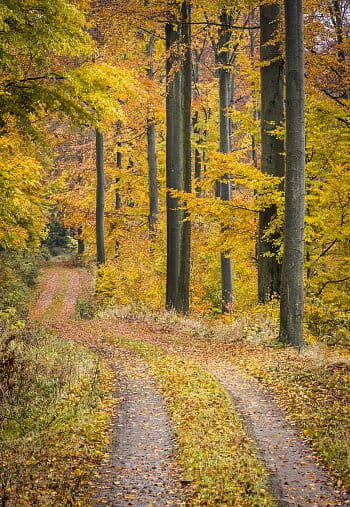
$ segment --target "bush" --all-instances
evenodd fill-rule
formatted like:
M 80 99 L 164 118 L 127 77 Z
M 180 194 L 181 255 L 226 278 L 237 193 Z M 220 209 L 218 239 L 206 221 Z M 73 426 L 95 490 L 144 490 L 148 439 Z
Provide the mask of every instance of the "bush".
M 350 315 L 343 310 L 340 306 L 331 303 L 327 304 L 319 298 L 312 298 L 307 301 L 306 308 L 306 322 L 309 329 L 316 339 L 332 346 L 342 347 L 346 348 L 350 347 Z

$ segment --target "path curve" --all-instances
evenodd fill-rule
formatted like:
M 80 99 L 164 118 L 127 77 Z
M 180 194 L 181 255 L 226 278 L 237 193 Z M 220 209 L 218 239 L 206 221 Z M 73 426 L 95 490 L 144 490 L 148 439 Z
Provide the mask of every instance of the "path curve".
M 94 499 L 94 507 L 105 505 L 114 506 L 153 506 L 180 505 L 176 483 L 171 472 L 171 463 L 174 452 L 174 442 L 164 402 L 147 373 L 147 367 L 124 352 L 122 362 L 124 366 L 118 363 L 118 370 L 121 399 L 118 412 L 114 415 L 112 438 L 109 456 L 102 466 L 99 487 Z M 336 505 L 343 506 L 350 505 L 350 500 L 332 486 L 332 480 L 317 462 L 311 449 L 292 425 L 277 405 L 271 393 L 252 378 L 247 378 L 237 372 L 224 361 L 217 360 L 208 362 L 198 355 L 197 361 L 218 379 L 231 395 L 244 421 L 269 472 L 271 484 L 282 506 L 309 506 L 320 507 Z M 89 334 L 84 321 L 67 321 L 68 313 L 72 311 L 78 292 L 78 279 L 76 275 L 69 277 L 67 291 L 72 295 L 66 297 L 63 306 L 56 316 L 60 318 L 57 323 L 67 337 L 84 343 L 100 352 L 107 348 L 111 357 L 117 349 L 100 341 L 99 334 L 105 331 L 132 339 L 148 341 L 185 357 L 189 355 L 193 360 L 196 355 L 191 347 L 182 346 L 173 342 L 168 331 L 165 337 L 160 326 L 122 320 L 94 321 Z M 45 310 L 52 299 L 53 287 L 46 283 L 45 288 L 50 293 L 39 298 Z M 51 271 L 53 285 L 58 290 L 59 280 Z
M 350 504 L 350 498 L 333 486 L 334 481 L 327 472 L 318 462 L 311 447 L 301 436 L 295 427 L 287 420 L 286 416 L 276 403 L 273 394 L 251 377 L 246 377 L 239 373 L 224 359 L 215 359 L 211 360 L 206 356 L 202 357 L 191 343 L 185 345 L 178 342 L 172 335 L 169 326 L 165 332 L 160 325 L 122 319 L 115 321 L 113 325 L 109 324 L 110 328 L 116 335 L 125 336 L 131 339 L 147 341 L 174 353 L 196 361 L 219 381 L 231 395 L 235 405 L 246 425 L 248 431 L 255 442 L 256 448 L 269 473 L 271 486 L 277 497 L 281 506 L 305 507 L 307 506 L 320 507 L 336 505 L 345 507 Z M 107 329 L 107 322 L 101 323 Z M 216 350 L 212 347 L 212 357 Z
M 311 448 L 287 419 L 274 400 L 271 394 L 255 380 L 236 373 L 234 370 L 215 367 L 208 367 L 211 372 L 229 392 L 255 443 L 260 456 L 265 463 L 270 476 L 270 483 L 275 492 L 281 506 L 309 506 L 320 507 L 336 505 L 341 506 L 349 505 L 350 501 L 332 487 L 332 480 L 317 462 Z
M 149 375 L 147 365 L 134 354 L 100 340 L 97 320 L 92 323 L 87 321 L 69 320 L 73 316 L 76 300 L 80 297 L 84 297 L 84 290 L 87 286 L 84 274 L 80 270 L 59 265 L 46 267 L 43 287 L 29 318 L 35 320 L 46 316 L 54 329 L 68 339 L 77 341 L 103 355 L 116 372 L 116 395 L 118 402 L 111 421 L 111 438 L 107 455 L 102 464 L 91 501 L 93 507 L 108 506 L 160 507 L 181 505 L 180 498 L 181 494 L 179 485 L 175 479 L 174 461 L 176 450 L 176 445 L 165 403 L 153 380 Z M 62 293 L 61 301 L 55 301 L 55 295 Z

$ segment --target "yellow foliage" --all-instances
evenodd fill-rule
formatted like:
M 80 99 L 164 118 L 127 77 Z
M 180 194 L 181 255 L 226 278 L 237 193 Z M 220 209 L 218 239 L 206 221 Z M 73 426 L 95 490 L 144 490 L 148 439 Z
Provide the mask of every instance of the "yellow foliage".
M 45 190 L 42 181 L 44 170 L 35 156 L 23 142 L 24 141 L 14 133 L 0 137 L 0 246 L 4 248 L 21 249 L 28 243 L 37 246 L 43 236 L 47 220 L 48 209 L 44 195 Z

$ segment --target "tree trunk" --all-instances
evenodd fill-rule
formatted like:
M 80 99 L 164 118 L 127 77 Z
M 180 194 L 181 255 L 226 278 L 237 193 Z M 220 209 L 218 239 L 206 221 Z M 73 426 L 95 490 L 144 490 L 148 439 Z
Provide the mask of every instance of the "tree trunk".
M 190 3 L 183 1 L 181 9 L 181 20 L 182 24 L 181 31 L 182 52 L 181 73 L 181 127 L 182 131 L 181 135 L 182 163 L 183 189 L 186 192 L 191 192 L 191 110 L 192 88 L 192 69 L 191 46 L 191 10 Z M 181 243 L 178 286 L 178 293 L 176 309 L 183 314 L 187 314 L 189 310 L 190 268 L 191 240 L 191 224 L 187 210 L 183 215 L 184 221 L 181 228 Z
M 181 190 L 181 166 L 180 143 L 180 75 L 178 68 L 179 32 L 176 28 L 174 20 L 166 23 L 165 31 L 167 56 L 166 59 L 166 77 L 167 81 L 166 108 L 166 125 L 167 129 L 166 138 L 166 181 L 167 189 Z M 166 292 L 166 309 L 176 308 L 176 303 L 178 288 L 179 261 L 180 251 L 181 228 L 180 224 L 181 216 L 178 199 L 173 197 L 167 192 L 166 206 L 167 208 L 167 269 Z
M 285 0 L 286 48 L 286 160 L 285 201 L 284 254 L 282 268 L 281 299 L 280 308 L 280 340 L 297 348 L 301 347 L 303 343 L 303 325 L 304 303 L 303 278 L 304 236 L 305 167 L 305 137 L 304 104 L 304 52 L 303 21 L 303 0 Z
M 261 169 L 263 173 L 280 177 L 284 177 L 284 147 L 283 140 L 276 138 L 273 134 L 275 128 L 283 123 L 283 64 L 281 47 L 279 42 L 271 42 L 276 34 L 280 20 L 280 8 L 278 3 L 261 5 L 260 13 L 261 36 L 260 40 L 261 76 Z M 280 294 L 281 272 L 281 266 L 276 257 L 276 248 L 273 242 L 277 237 L 266 239 L 264 235 L 269 224 L 276 214 L 276 206 L 271 206 L 259 212 L 258 255 L 258 296 L 259 302 L 265 303 L 269 301 L 274 294 Z M 273 254 L 267 257 L 266 254 Z
M 196 136 L 195 142 L 196 144 L 194 152 L 194 176 L 196 180 L 196 187 L 195 189 L 197 197 L 201 197 L 201 187 L 200 185 L 202 177 L 202 158 L 200 149 L 200 145 L 202 144 L 201 134 L 201 130 L 198 126 L 199 120 L 199 113 L 200 112 L 196 111 L 193 117 L 192 123 L 193 127 L 193 131 Z M 199 92 L 197 86 L 199 82 L 199 67 L 200 55 L 198 51 L 193 52 L 194 57 L 193 70 L 193 81 L 195 84 L 194 92 L 195 98 L 199 98 Z
M 104 232 L 104 165 L 103 142 L 103 134 L 96 129 L 96 172 L 97 176 L 96 193 L 96 238 L 97 260 L 98 265 L 105 263 L 105 255 Z
M 222 26 L 219 30 L 218 55 L 218 60 L 220 64 L 219 71 L 219 87 L 220 123 L 220 130 L 219 151 L 222 153 L 231 153 L 231 121 L 227 113 L 232 101 L 233 91 L 232 73 L 229 67 L 230 63 L 230 52 L 228 46 L 231 36 L 231 30 L 226 27 L 231 24 L 231 17 L 224 10 L 220 17 L 220 22 Z M 233 303 L 232 282 L 232 260 L 230 256 L 230 252 L 223 252 L 221 255 L 221 275 L 222 297 L 222 314 L 228 314 Z M 225 173 L 224 178 L 225 182 L 219 183 L 217 191 L 223 201 L 230 201 L 232 196 L 232 189 L 229 175 Z
M 340 47 L 338 51 L 338 61 L 340 62 L 344 62 L 345 60 L 345 54 L 344 50 L 342 46 L 344 39 L 343 23 L 341 9 L 339 0 L 333 0 L 333 9 L 335 21 L 335 26 L 337 38 L 337 43 Z
M 122 208 L 122 199 L 119 187 L 119 183 L 120 179 L 118 175 L 115 180 L 116 185 L 115 196 L 115 209 L 118 210 Z M 122 154 L 119 150 L 121 146 L 121 142 L 119 141 L 117 142 L 117 146 L 118 152 L 117 150 L 116 157 L 116 164 L 118 171 L 121 171 L 122 167 Z M 118 258 L 120 254 L 120 243 L 118 239 L 116 239 L 114 249 L 114 258 Z M 118 126 L 118 131 L 120 130 L 120 126 Z
M 149 226 L 151 235 L 154 235 L 158 220 L 158 197 L 157 174 L 156 145 L 156 125 L 153 117 L 147 118 L 147 137 L 148 159 L 149 203 Z M 153 61 L 154 37 L 152 34 L 147 45 L 147 56 L 149 60 L 149 65 L 147 74 L 149 79 L 153 79 L 154 76 Z
M 77 251 L 78 255 L 82 255 L 83 254 L 85 250 L 85 246 L 84 241 L 81 236 L 82 232 L 82 227 L 79 227 L 77 233 L 78 231 L 77 246 Z
M 253 105 L 252 118 L 255 124 L 259 118 L 259 115 L 256 97 L 255 94 L 255 90 L 256 84 L 254 78 L 251 83 L 252 87 L 252 99 Z M 256 136 L 254 132 L 251 137 L 251 150 L 252 162 L 254 167 L 258 168 L 258 157 Z M 250 57 L 251 61 L 252 69 L 254 68 L 255 46 L 255 42 L 254 31 L 250 29 L 249 33 L 250 43 Z M 250 16 L 250 22 L 252 25 L 254 18 L 254 9 L 252 9 Z
M 119 177 L 116 177 L 115 183 L 116 181 L 115 201 L 115 208 L 116 210 L 121 209 L 122 205 L 122 203 L 121 194 L 119 189 L 118 186 L 120 179 Z M 118 170 L 122 170 L 122 153 L 119 151 L 117 151 L 116 158 L 116 165 Z M 118 142 L 116 146 L 120 147 L 121 142 Z
M 147 129 L 148 156 L 149 196 L 149 227 L 152 234 L 155 232 L 158 220 L 158 197 L 157 174 L 156 147 L 156 126 L 153 119 L 148 120 Z

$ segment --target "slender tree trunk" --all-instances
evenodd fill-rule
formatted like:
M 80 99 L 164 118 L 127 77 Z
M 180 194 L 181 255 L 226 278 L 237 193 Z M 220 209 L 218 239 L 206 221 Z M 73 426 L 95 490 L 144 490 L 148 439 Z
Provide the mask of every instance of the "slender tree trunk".
M 276 127 L 281 125 L 283 121 L 283 65 L 281 45 L 278 41 L 272 42 L 279 24 L 281 14 L 278 2 L 271 4 L 265 4 L 260 7 L 260 13 L 261 37 L 260 41 L 261 75 L 261 169 L 263 173 L 280 177 L 284 177 L 284 147 L 283 140 L 275 137 L 274 132 Z M 271 206 L 260 211 L 259 216 L 258 249 L 258 296 L 259 302 L 267 303 L 274 294 L 280 294 L 281 274 L 281 266 L 276 257 L 276 248 L 273 241 L 276 237 L 268 239 L 264 237 L 267 228 L 276 214 L 276 206 Z
M 193 131 L 196 136 L 196 144 L 194 152 L 194 176 L 196 180 L 196 196 L 199 197 L 201 196 L 201 188 L 200 184 L 202 177 L 202 158 L 200 149 L 201 139 L 201 131 L 198 126 L 199 120 L 199 113 L 200 112 L 196 111 L 193 117 L 192 123 L 193 125 Z M 200 57 L 198 51 L 193 52 L 194 57 L 193 72 L 193 81 L 195 85 L 194 92 L 195 99 L 199 97 L 199 92 L 197 86 L 199 82 L 199 63 Z
M 191 192 L 191 110 L 192 88 L 192 69 L 191 46 L 191 10 L 190 3 L 183 1 L 181 9 L 181 19 L 182 23 L 181 32 L 182 51 L 181 74 L 181 148 L 183 153 L 182 160 L 183 190 L 188 193 Z M 176 309 L 183 314 L 187 314 L 189 310 L 190 270 L 191 238 L 191 223 L 189 219 L 189 215 L 186 210 L 183 215 L 184 221 L 181 228 L 181 243 L 178 286 L 178 293 Z
M 82 255 L 84 253 L 85 249 L 85 247 L 84 240 L 80 238 L 78 238 L 78 247 L 77 251 L 78 255 Z
M 121 193 L 118 187 L 120 179 L 119 177 L 116 177 L 115 183 L 116 181 L 115 201 L 115 208 L 116 210 L 121 209 L 122 205 Z M 119 151 L 117 151 L 116 156 L 116 165 L 119 172 L 122 168 L 122 153 Z M 120 147 L 120 142 L 118 142 L 116 146 Z
M 195 189 L 196 193 L 196 197 L 201 197 L 201 191 L 202 169 L 202 156 L 198 146 L 200 143 L 198 142 L 194 152 L 194 174 L 196 181 L 196 185 Z M 196 126 L 198 122 L 198 114 L 196 114 L 194 118 L 193 124 L 194 126 L 194 131 L 196 134 L 200 134 L 199 130 Z
M 77 238 L 78 246 L 77 244 L 78 248 L 77 251 L 78 255 L 82 255 L 83 254 L 85 250 L 85 246 L 84 241 L 81 236 L 82 232 L 82 227 L 79 227 L 77 233 L 78 231 L 78 240 Z
M 166 183 L 168 189 L 181 190 L 181 184 L 180 124 L 180 74 L 178 70 L 179 30 L 176 29 L 175 22 L 168 22 L 165 27 L 166 45 L 167 54 L 166 61 L 167 95 L 166 93 L 166 124 L 167 128 L 166 139 Z M 171 196 L 168 191 L 166 200 L 167 214 L 167 269 L 166 292 L 166 309 L 176 308 L 176 303 L 178 288 L 178 280 L 180 256 L 181 225 L 181 216 L 178 199 Z
M 155 232 L 158 220 L 158 197 L 157 174 L 156 147 L 156 126 L 153 119 L 148 120 L 147 131 L 148 153 L 149 184 L 149 224 L 150 230 L 153 234 Z
M 96 195 L 96 236 L 97 258 L 97 264 L 100 265 L 105 263 L 105 255 L 104 232 L 104 164 L 103 141 L 103 134 L 96 129 L 96 172 L 97 176 Z
M 228 110 L 232 101 L 233 91 L 233 87 L 232 74 L 229 68 L 230 62 L 230 52 L 228 46 L 231 36 L 231 31 L 227 27 L 231 22 L 231 17 L 224 10 L 219 18 L 222 25 L 220 29 L 218 47 L 218 59 L 220 64 L 219 71 L 219 94 L 220 116 L 220 132 L 219 151 L 222 153 L 231 153 L 231 136 L 232 130 L 230 118 L 227 116 Z M 232 281 L 232 260 L 230 256 L 230 252 L 223 252 L 221 255 L 221 275 L 222 297 L 222 313 L 225 314 L 229 313 L 233 302 Z M 230 201 L 232 197 L 232 191 L 230 177 L 227 173 L 224 177 L 225 182 L 221 182 L 218 186 L 217 191 L 223 201 Z
M 258 168 L 258 157 L 256 136 L 254 132 L 251 137 L 251 150 L 252 162 L 254 167 Z M 259 119 L 259 115 L 256 97 L 254 92 L 256 84 L 253 78 L 252 83 L 252 99 L 253 105 L 252 118 L 255 123 Z M 255 44 L 254 31 L 250 30 L 249 34 L 250 38 L 250 56 L 252 68 L 254 67 L 255 48 Z M 252 23 L 254 18 L 254 9 L 252 9 L 250 16 L 250 23 Z
M 158 220 L 158 197 L 157 174 L 156 143 L 156 125 L 153 117 L 149 117 L 147 120 L 147 139 L 148 157 L 149 203 L 149 223 L 150 233 L 154 236 Z M 152 80 L 154 76 L 153 59 L 154 41 L 154 37 L 152 34 L 147 45 L 147 56 L 149 60 L 148 74 L 148 78 Z
M 120 179 L 118 175 L 115 180 L 116 185 L 115 196 L 115 209 L 119 211 L 122 207 L 122 200 L 121 193 L 119 187 L 119 183 Z M 117 145 L 116 162 L 116 166 L 118 171 L 121 171 L 122 167 L 122 153 L 118 150 L 121 146 L 121 142 L 119 141 L 118 140 Z M 120 254 L 120 243 L 118 239 L 116 239 L 114 249 L 114 254 L 115 258 L 118 258 Z M 120 129 L 120 125 L 118 129 L 119 131 Z
M 303 281 L 305 182 L 305 136 L 304 113 L 304 48 L 303 25 L 303 0 L 285 0 L 286 50 L 286 160 L 285 205 L 284 252 L 282 271 L 280 315 L 280 340 L 297 348 L 303 346 L 303 328 L 304 298 Z

